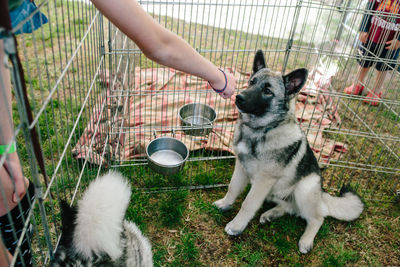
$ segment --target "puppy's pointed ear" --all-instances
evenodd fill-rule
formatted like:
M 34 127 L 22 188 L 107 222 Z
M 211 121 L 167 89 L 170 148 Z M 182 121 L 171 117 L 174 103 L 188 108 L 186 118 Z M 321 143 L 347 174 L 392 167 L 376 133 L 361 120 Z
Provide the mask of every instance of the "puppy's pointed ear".
M 292 71 L 291 73 L 290 73 L 282 77 L 284 82 L 285 87 L 288 94 L 288 95 L 292 95 L 298 93 L 303 87 L 307 79 L 308 74 L 308 70 L 303 68 Z
M 264 55 L 262 50 L 258 50 L 256 53 L 253 64 L 253 74 L 259 71 L 260 69 L 265 68 L 266 68 L 266 65 Z
M 60 203 L 61 212 L 62 226 L 62 231 L 64 232 L 62 233 L 71 231 L 74 227 L 75 221 L 76 219 L 77 211 L 76 207 L 70 207 L 70 206 L 65 200 L 61 200 Z

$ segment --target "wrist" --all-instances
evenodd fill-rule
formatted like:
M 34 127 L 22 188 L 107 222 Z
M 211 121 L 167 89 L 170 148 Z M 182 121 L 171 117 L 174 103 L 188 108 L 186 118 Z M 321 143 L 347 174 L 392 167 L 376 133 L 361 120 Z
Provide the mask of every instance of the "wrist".
M 227 86 L 227 82 L 228 84 L 226 73 L 220 68 L 218 68 L 218 70 L 220 73 L 220 77 L 222 76 L 222 80 L 221 77 L 218 82 L 208 82 L 211 87 L 215 92 L 220 93 L 224 92 Z
M 8 154 L 12 154 L 12 153 L 16 152 L 16 142 L 14 141 L 10 143 L 5 145 L 0 145 L 0 155 Z

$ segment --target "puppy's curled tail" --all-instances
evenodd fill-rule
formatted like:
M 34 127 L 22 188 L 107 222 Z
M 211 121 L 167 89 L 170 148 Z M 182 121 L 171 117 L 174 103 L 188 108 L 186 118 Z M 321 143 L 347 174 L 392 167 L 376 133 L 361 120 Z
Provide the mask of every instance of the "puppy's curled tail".
M 78 203 L 78 211 L 76 219 L 76 225 L 73 238 L 74 248 L 82 255 L 90 259 L 93 255 L 98 254 L 106 253 L 114 260 L 120 257 L 123 252 L 120 238 L 123 227 L 123 219 L 130 200 L 131 193 L 131 189 L 125 178 L 119 173 L 111 171 L 103 176 L 98 178 L 91 183 L 84 193 L 82 198 Z
M 330 216 L 340 220 L 347 221 L 351 221 L 357 219 L 363 211 L 364 205 L 360 198 L 352 189 L 349 185 L 344 185 L 341 190 L 339 197 L 329 195 L 329 194 L 324 192 L 322 196 L 323 203 L 327 206 L 327 212 L 326 216 Z

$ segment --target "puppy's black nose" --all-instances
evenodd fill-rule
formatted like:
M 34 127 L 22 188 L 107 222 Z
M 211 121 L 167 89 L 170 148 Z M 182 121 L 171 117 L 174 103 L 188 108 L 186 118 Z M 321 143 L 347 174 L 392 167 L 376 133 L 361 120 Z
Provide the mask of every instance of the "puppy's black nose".
M 244 99 L 243 95 L 240 94 L 236 96 L 236 100 L 235 101 L 236 105 L 241 106 L 243 106 L 245 103 L 245 97 Z

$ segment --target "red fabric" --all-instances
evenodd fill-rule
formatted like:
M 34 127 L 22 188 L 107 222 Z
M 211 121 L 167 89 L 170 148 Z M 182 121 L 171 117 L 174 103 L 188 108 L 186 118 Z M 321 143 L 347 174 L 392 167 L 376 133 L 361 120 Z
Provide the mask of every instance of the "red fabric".
M 399 18 L 400 10 L 400 2 L 397 0 L 375 0 L 374 7 L 374 11 L 378 12 L 372 15 L 371 24 L 369 31 L 369 40 L 375 43 L 382 43 L 394 39 L 396 32 L 398 32 L 400 27 L 400 16 Z

